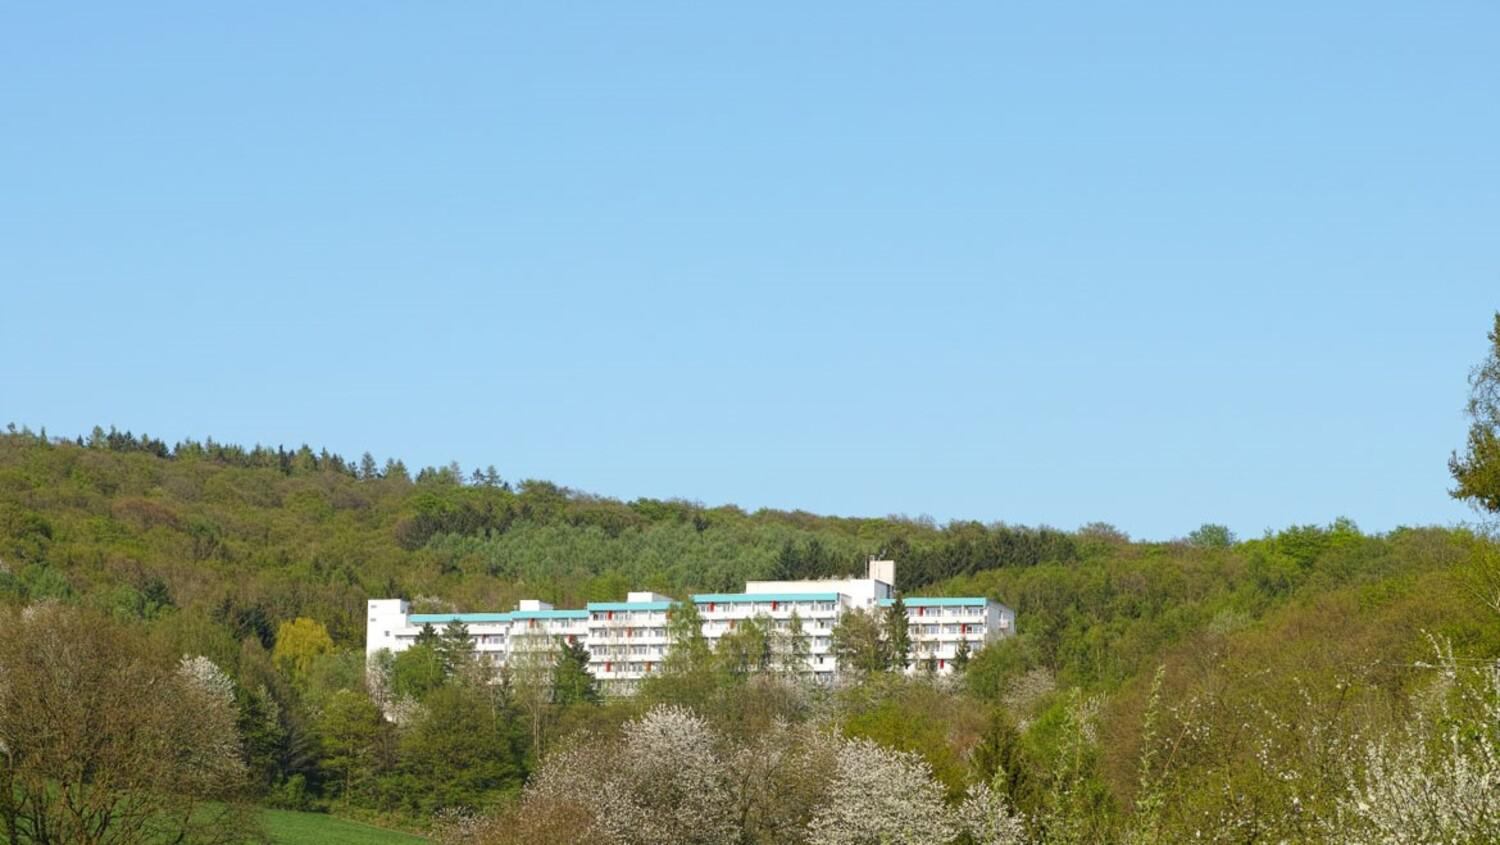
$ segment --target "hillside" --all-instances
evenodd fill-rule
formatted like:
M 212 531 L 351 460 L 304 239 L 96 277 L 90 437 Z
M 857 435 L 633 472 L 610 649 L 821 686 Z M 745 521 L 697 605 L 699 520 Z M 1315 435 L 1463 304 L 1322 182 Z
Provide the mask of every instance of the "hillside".
M 1365 737 L 1397 734 L 1431 702 L 1440 654 L 1459 667 L 1500 653 L 1500 616 L 1474 596 L 1498 554 L 1492 540 L 1464 529 L 1412 528 L 1369 536 L 1347 521 L 1293 527 L 1244 541 L 1207 525 L 1172 543 L 1136 543 L 1103 524 L 1074 531 L 885 518 L 852 519 L 657 500 L 613 501 L 536 480 L 509 484 L 492 470 L 423 469 L 413 478 L 399 461 L 347 460 L 305 447 L 292 452 L 204 443 L 167 444 L 113 431 L 68 441 L 15 430 L 0 437 L 0 600 L 12 608 L 50 604 L 73 609 L 164 659 L 203 654 L 221 668 L 231 689 L 249 800 L 284 809 L 327 808 L 419 827 L 454 807 L 499 813 L 491 842 L 557 819 L 529 817 L 513 799 L 526 782 L 550 782 L 548 763 L 579 728 L 612 737 L 669 703 L 691 708 L 726 748 L 755 741 L 774 725 L 834 725 L 841 734 L 916 755 L 953 803 L 974 783 L 990 783 L 1043 841 L 1099 841 L 1150 820 L 1160 832 L 1251 831 L 1233 842 L 1319 837 L 1310 820 L 1338 812 L 1352 748 Z M 835 692 L 773 687 L 708 654 L 681 660 L 634 700 L 561 699 L 515 674 L 499 687 L 469 684 L 460 647 L 429 667 L 398 661 L 378 688 L 365 687 L 362 604 L 369 597 L 404 596 L 426 608 L 505 609 L 525 595 L 564 604 L 619 598 L 629 588 L 674 594 L 734 588 L 748 578 L 813 576 L 853 571 L 872 552 L 895 558 L 903 591 L 986 595 L 1016 608 L 1020 635 L 976 653 L 957 686 L 884 676 Z M 379 715 L 401 700 L 416 714 L 388 722 Z M 809 735 L 790 746 L 822 747 Z M 1309 808 L 1295 819 L 1279 808 Z
M 365 598 L 403 595 L 466 608 L 506 608 L 522 595 L 564 604 L 620 598 L 626 589 L 652 589 L 675 594 L 732 589 L 750 577 L 803 577 L 857 571 L 870 552 L 898 556 L 903 589 L 914 590 L 953 574 L 1077 557 L 1073 537 L 1055 530 L 957 524 L 940 529 L 920 522 L 888 518 L 852 519 L 643 499 L 626 503 L 575 492 L 545 481 L 504 482 L 494 472 L 466 475 L 455 468 L 424 468 L 412 480 L 401 461 L 356 463 L 305 447 L 292 452 L 189 442 L 172 447 L 145 436 L 96 431 L 93 437 L 52 442 L 28 432 L 0 435 L 0 552 L 10 574 L 3 587 L 14 599 L 73 598 L 119 613 L 149 616 L 166 606 L 203 612 L 269 645 L 276 622 L 306 615 L 323 621 L 339 644 L 362 643 Z

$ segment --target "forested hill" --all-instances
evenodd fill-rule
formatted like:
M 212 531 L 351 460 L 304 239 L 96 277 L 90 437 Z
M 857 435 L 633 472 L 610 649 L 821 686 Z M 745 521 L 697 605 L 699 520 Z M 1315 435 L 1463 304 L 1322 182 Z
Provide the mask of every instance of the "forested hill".
M 413 476 L 400 460 L 348 459 L 304 446 L 294 451 L 191 441 L 173 444 L 110 429 L 68 441 L 14 429 L 0 436 L 0 588 L 10 602 L 62 597 L 127 615 L 150 617 L 171 606 L 201 612 L 240 636 L 255 634 L 269 647 L 277 622 L 305 616 L 322 620 L 341 644 L 362 643 L 365 598 L 404 595 L 425 604 L 471 609 L 509 607 L 523 595 L 566 605 L 620 598 L 627 589 L 652 589 L 671 594 L 738 589 L 744 579 L 810 577 L 858 572 L 870 553 L 895 557 L 902 590 L 918 591 L 935 581 L 994 568 L 1078 559 L 1080 539 L 1056 530 L 957 522 L 940 528 L 923 521 L 894 518 L 855 519 L 646 499 L 624 502 L 580 493 L 547 481 L 506 482 L 493 468 L 466 473 L 455 466 L 422 469 Z
M 612 501 L 536 480 L 509 484 L 495 470 L 421 469 L 414 478 L 399 461 L 347 460 L 322 452 L 163 442 L 109 431 L 69 442 L 15 429 L 0 436 L 0 609 L 17 631 L 0 663 L 61 690 L 103 681 L 91 656 L 102 647 L 156 666 L 163 683 L 189 675 L 218 691 L 232 724 L 204 735 L 235 735 L 237 795 L 274 807 L 328 809 L 425 829 L 454 809 L 479 812 L 493 833 L 455 842 L 576 841 L 578 806 L 545 796 L 597 793 L 593 787 L 549 793 L 554 778 L 575 771 L 567 741 L 580 730 L 608 740 L 691 712 L 711 727 L 683 768 L 703 762 L 698 749 L 717 742 L 729 759 L 781 759 L 734 745 L 762 741 L 817 756 L 830 723 L 849 743 L 839 752 L 920 764 L 933 817 L 960 810 L 982 785 L 1034 838 L 958 839 L 954 842 L 1347 841 L 1325 834 L 1372 807 L 1397 806 L 1399 794 L 1371 802 L 1365 791 L 1387 781 L 1368 754 L 1415 761 L 1393 783 L 1472 770 L 1475 799 L 1493 801 L 1496 696 L 1451 697 L 1444 683 L 1500 684 L 1489 668 L 1500 646 L 1500 550 L 1489 536 L 1462 528 L 1408 528 L 1370 536 L 1348 521 L 1288 528 L 1244 541 L 1210 524 L 1175 542 L 1139 543 L 1100 523 L 1074 531 L 885 518 L 851 519 L 656 500 Z M 874 672 L 832 691 L 747 668 L 746 655 L 769 655 L 770 638 L 713 651 L 685 648 L 633 698 L 602 700 L 570 659 L 495 683 L 468 659 L 461 630 L 366 674 L 362 602 L 373 596 L 408 596 L 422 608 L 506 609 L 524 595 L 571 606 L 647 588 L 671 594 L 736 589 L 745 578 L 793 578 L 857 572 L 869 553 L 895 558 L 902 590 L 991 596 L 1017 609 L 1018 634 L 981 649 L 949 680 Z M 843 807 L 838 779 L 804 781 L 800 763 L 756 810 L 755 825 L 805 830 L 812 807 Z M 58 725 L 103 723 L 89 715 L 53 723 L 50 703 L 26 711 L 8 737 L 47 736 Z M 46 797 L 63 777 L 35 757 L 35 795 Z M 1461 744 L 1422 726 L 1465 726 Z M 1454 759 L 1429 759 L 1409 749 L 1453 749 Z M 604 759 L 600 779 L 635 770 Z M 805 841 L 776 834 L 728 841 Z M 1467 796 L 1468 787 L 1445 782 L 1433 789 Z M 131 700 L 105 688 L 92 701 Z M 849 807 L 872 790 L 850 786 Z
M 1241 542 L 1220 526 L 1202 526 L 1177 543 L 1135 543 L 1103 523 L 1072 531 L 959 522 L 943 526 L 902 518 L 844 518 L 647 499 L 621 503 L 534 479 L 510 484 L 492 468 L 466 473 L 455 466 L 408 471 L 400 460 L 345 459 L 325 451 L 246 448 L 207 441 L 174 444 L 111 430 L 68 441 L 21 429 L 0 434 L 0 601 L 16 605 L 54 598 L 147 622 L 174 617 L 173 627 L 209 631 L 228 645 L 252 636 L 271 649 L 279 625 L 303 616 L 323 623 L 341 649 L 362 647 L 364 603 L 370 597 L 404 596 L 428 610 L 508 608 L 524 596 L 569 606 L 620 598 L 630 588 L 672 593 L 737 590 L 746 579 L 812 577 L 859 572 L 870 553 L 895 558 L 901 590 L 984 594 L 1016 608 L 1023 637 L 1006 652 L 1010 674 L 1041 666 L 1085 687 L 1125 681 L 1170 646 L 1202 630 L 1260 618 L 1280 605 L 1351 585 L 1389 584 L 1465 560 L 1478 539 L 1458 530 L 1405 529 L 1374 538 L 1343 519 L 1326 526 L 1297 526 Z

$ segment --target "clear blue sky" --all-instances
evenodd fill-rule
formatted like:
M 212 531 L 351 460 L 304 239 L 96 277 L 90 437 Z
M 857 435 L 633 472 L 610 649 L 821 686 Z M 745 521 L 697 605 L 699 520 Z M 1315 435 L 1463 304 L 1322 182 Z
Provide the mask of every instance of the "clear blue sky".
M 1176 537 L 1209 520 L 1242 533 L 1348 515 L 1370 530 L 1472 518 L 1446 495 L 1445 459 L 1463 437 L 1462 402 L 1500 291 L 1500 3 L 1317 3 L 523 3 L 9 4 L 0 14 L 0 418 L 73 435 L 97 423 L 153 433 L 401 455 L 411 466 L 459 461 L 620 497 L 665 496 L 843 514 L 904 514 L 1073 526 L 1104 519 L 1141 538 Z

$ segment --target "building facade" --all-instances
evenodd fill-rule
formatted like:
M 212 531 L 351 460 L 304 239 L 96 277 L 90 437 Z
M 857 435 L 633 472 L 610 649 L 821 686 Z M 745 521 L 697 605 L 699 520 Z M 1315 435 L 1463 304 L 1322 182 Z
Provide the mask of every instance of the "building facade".
M 538 600 L 522 600 L 514 612 L 411 614 L 406 600 L 382 599 L 368 601 L 367 657 L 385 649 L 395 654 L 411 646 L 425 624 L 439 629 L 451 622 L 463 622 L 474 641 L 476 653 L 496 666 L 550 653 L 560 642 L 580 643 L 589 651 L 591 671 L 607 691 L 628 692 L 638 681 L 659 670 L 670 649 L 669 616 L 678 601 L 652 592 L 630 592 L 621 602 L 592 602 L 582 609 L 558 609 Z M 701 618 L 703 636 L 711 648 L 750 619 L 786 638 L 799 626 L 806 653 L 804 674 L 820 682 L 832 682 L 839 671 L 832 647 L 832 631 L 844 614 L 857 611 L 884 612 L 895 602 L 893 561 L 870 561 L 865 578 L 747 582 L 742 593 L 696 594 L 690 597 Z M 1014 633 L 1014 611 L 984 597 L 904 597 L 912 650 L 906 670 L 949 673 L 961 651 L 975 652 L 991 641 Z

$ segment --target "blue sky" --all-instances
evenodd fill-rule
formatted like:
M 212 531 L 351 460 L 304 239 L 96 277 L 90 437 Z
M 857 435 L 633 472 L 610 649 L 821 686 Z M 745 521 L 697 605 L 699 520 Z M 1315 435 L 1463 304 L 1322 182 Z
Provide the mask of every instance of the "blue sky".
M 1209 520 L 1242 533 L 1348 515 L 1369 530 L 1472 518 L 1447 496 L 1446 456 L 1463 438 L 1465 382 L 1500 298 L 1500 11 L 1496 3 L 860 3 L 152 4 L 12 4 L 0 13 L 0 418 L 73 435 L 101 422 L 165 437 L 313 445 L 430 465 L 455 460 L 625 498 L 663 496 L 843 514 L 905 513 L 1070 527 L 1104 519 L 1141 538 L 1176 537 Z

